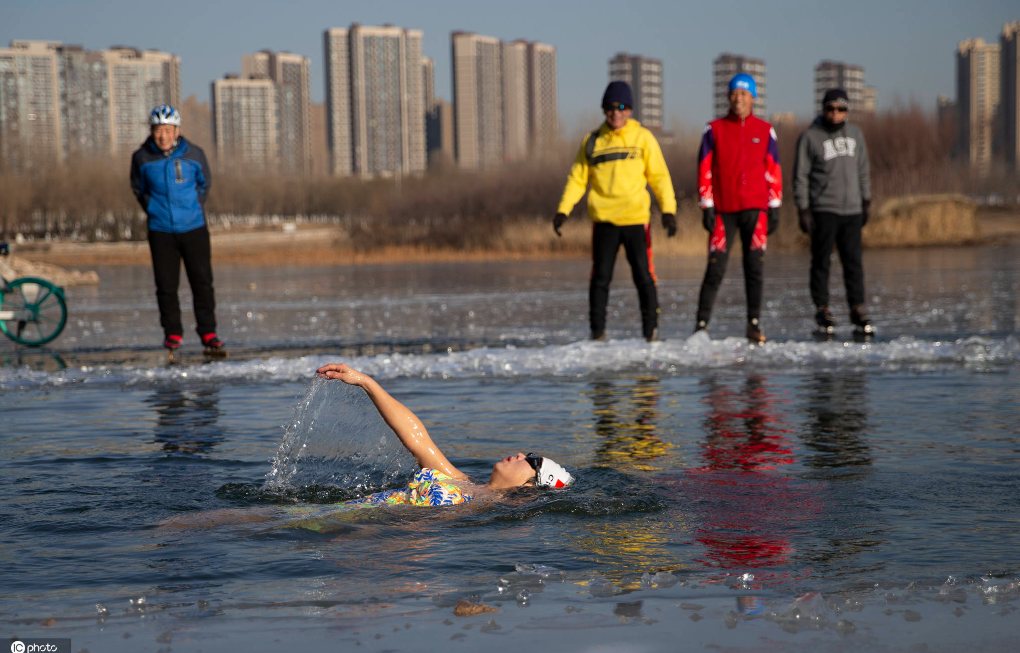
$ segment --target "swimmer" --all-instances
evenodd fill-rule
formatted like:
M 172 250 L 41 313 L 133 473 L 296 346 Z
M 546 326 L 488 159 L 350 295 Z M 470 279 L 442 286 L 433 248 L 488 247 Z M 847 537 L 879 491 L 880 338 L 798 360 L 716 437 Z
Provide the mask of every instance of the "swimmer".
M 480 485 L 472 483 L 468 476 L 451 464 L 431 438 L 422 422 L 413 412 L 389 394 L 372 378 L 344 364 L 329 364 L 317 369 L 318 377 L 337 380 L 363 388 L 385 421 L 421 467 L 406 489 L 380 493 L 347 503 L 378 503 L 428 505 L 449 505 L 468 501 L 480 495 L 495 491 L 527 486 L 548 487 L 564 487 L 572 482 L 573 478 L 565 469 L 550 459 L 538 455 L 520 453 L 508 456 L 495 463 L 487 483 Z
M 493 501 L 503 497 L 503 491 L 520 487 L 563 488 L 575 480 L 565 469 L 550 459 L 539 455 L 519 453 L 505 457 L 494 464 L 487 483 L 477 484 L 450 462 L 434 442 L 418 417 L 409 409 L 389 394 L 372 378 L 344 364 L 329 364 L 317 369 L 319 378 L 334 379 L 363 388 L 384 420 L 421 467 L 404 488 L 389 490 L 336 504 L 291 506 L 282 508 L 260 508 L 220 509 L 174 516 L 161 522 L 162 528 L 185 528 L 254 525 L 270 529 L 296 528 L 326 533 L 341 527 L 337 522 L 347 522 L 362 508 L 384 505 L 441 506 L 461 504 L 471 501 Z

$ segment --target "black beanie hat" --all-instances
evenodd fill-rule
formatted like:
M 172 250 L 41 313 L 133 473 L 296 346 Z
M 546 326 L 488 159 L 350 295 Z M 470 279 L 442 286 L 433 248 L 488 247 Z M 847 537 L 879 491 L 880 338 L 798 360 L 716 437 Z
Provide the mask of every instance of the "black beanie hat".
M 611 104 L 622 104 L 628 107 L 633 107 L 633 100 L 631 88 L 626 82 L 620 81 L 613 81 L 608 84 L 603 96 L 601 106 L 604 107 Z
M 824 95 L 822 102 L 822 107 L 832 102 L 836 102 L 841 100 L 844 104 L 848 104 L 848 94 L 841 88 L 828 89 Z

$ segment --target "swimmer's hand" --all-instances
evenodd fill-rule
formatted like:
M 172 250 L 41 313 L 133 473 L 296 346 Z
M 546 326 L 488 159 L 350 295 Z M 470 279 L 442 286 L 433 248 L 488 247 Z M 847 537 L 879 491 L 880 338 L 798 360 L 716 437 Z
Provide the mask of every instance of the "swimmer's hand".
M 372 379 L 367 375 L 357 371 L 345 364 L 338 364 L 334 363 L 325 365 L 316 371 L 317 375 L 321 378 L 332 379 L 338 379 L 348 384 L 363 387 L 368 382 Z

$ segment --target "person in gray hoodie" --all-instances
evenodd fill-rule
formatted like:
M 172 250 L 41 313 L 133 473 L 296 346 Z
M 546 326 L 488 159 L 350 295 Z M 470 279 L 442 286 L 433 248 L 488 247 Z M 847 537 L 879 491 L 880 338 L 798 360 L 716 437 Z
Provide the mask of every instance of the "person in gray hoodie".
M 836 324 L 829 307 L 828 283 L 831 257 L 834 244 L 838 250 L 842 264 L 851 321 L 855 326 L 855 333 L 870 336 L 874 331 L 865 307 L 864 278 L 862 262 L 862 228 L 869 219 L 871 196 L 870 169 L 865 139 L 860 129 L 847 121 L 848 98 L 844 89 L 831 89 L 824 94 L 822 113 L 799 137 L 794 168 L 793 190 L 801 230 L 811 236 L 810 292 L 816 308 L 815 319 L 821 333 L 832 334 Z

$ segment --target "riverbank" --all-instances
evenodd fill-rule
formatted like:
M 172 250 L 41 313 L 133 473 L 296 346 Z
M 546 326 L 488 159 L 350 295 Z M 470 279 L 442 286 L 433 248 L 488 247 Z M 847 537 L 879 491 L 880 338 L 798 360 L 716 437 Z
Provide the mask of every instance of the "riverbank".
M 562 238 L 554 235 L 548 220 L 518 221 L 504 228 L 496 247 L 466 250 L 429 246 L 406 246 L 358 249 L 340 226 L 286 223 L 270 229 L 212 229 L 213 262 L 219 265 L 258 266 L 346 265 L 358 264 L 474 262 L 500 260 L 540 260 L 590 257 L 590 221 L 575 216 L 564 225 Z M 927 199 L 910 205 L 911 200 L 900 198 L 885 205 L 864 231 L 865 247 L 884 247 L 997 243 L 1020 239 L 1020 210 L 1014 207 L 978 209 L 952 201 L 934 203 Z M 149 262 L 150 256 L 146 241 L 96 242 L 27 242 L 14 245 L 17 255 L 34 262 L 81 268 L 96 265 L 134 265 Z M 667 238 L 657 219 L 653 220 L 652 248 L 655 258 L 704 257 L 705 243 L 698 210 L 687 204 L 678 215 L 679 229 L 676 238 Z M 795 216 L 784 214 L 780 230 L 769 239 L 769 252 L 807 251 L 808 239 L 797 229 Z

